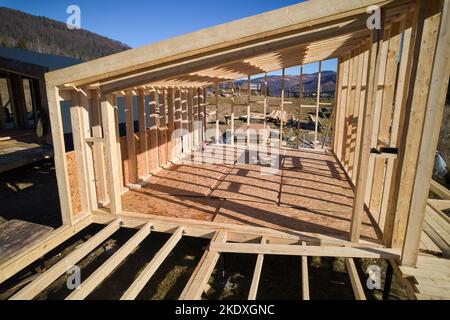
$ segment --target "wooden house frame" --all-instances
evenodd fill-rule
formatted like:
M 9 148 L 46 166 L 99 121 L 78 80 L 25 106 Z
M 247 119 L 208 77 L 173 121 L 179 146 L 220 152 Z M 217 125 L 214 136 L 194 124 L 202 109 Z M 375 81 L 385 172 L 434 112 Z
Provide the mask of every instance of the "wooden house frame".
M 74 291 L 70 298 L 84 298 L 152 231 L 172 233 L 171 237 L 124 294 L 123 299 L 134 299 L 183 235 L 212 239 L 211 243 L 180 298 L 191 299 L 200 298 L 220 254 L 226 252 L 258 254 L 249 299 L 255 299 L 264 253 L 301 256 L 345 257 L 356 299 L 366 298 L 352 258 L 383 258 L 405 267 L 416 267 L 436 148 L 450 72 L 449 0 L 358 0 L 332 1 L 316 0 L 284 8 L 166 40 L 46 74 L 46 81 L 63 226 L 0 267 L 0 282 L 6 279 L 91 223 L 108 224 L 88 242 L 17 294 L 14 298 L 31 298 L 121 226 L 139 229 L 138 233 L 86 281 L 81 289 Z M 354 185 L 355 195 L 353 202 L 351 225 L 347 240 L 336 239 L 327 235 L 307 232 L 295 235 L 273 229 L 159 216 L 123 210 L 120 195 L 183 154 L 203 145 L 205 123 L 206 87 L 239 78 L 338 57 L 338 76 L 332 152 Z M 60 101 L 71 101 L 71 116 L 75 151 L 70 158 L 65 152 L 60 106 Z M 361 240 L 362 213 L 369 211 L 382 233 L 378 245 Z M 125 97 L 127 130 L 126 142 L 121 141 L 118 133 L 116 100 L 120 95 Z M 132 100 L 135 95 L 138 101 L 139 132 L 134 133 Z M 156 101 L 169 112 L 156 126 Z M 303 298 L 308 299 L 307 265 L 303 262 Z M 379 12 L 380 28 L 368 29 L 368 19 Z M 127 143 L 128 166 L 122 167 L 120 144 Z M 185 127 L 188 138 L 182 140 L 172 137 L 172 131 Z M 197 131 L 193 126 L 195 121 L 203 124 Z M 150 117 L 150 127 L 145 126 L 146 115 Z M 150 116 L 145 114 L 148 100 Z

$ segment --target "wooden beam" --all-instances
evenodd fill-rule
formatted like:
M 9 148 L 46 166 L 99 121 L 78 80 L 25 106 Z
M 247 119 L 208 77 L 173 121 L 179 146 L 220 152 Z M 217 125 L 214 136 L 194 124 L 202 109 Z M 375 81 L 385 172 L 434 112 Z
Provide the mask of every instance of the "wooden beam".
M 177 244 L 181 239 L 183 235 L 183 228 L 179 227 L 172 235 L 169 239 L 164 245 L 155 255 L 148 265 L 141 272 L 137 278 L 122 296 L 120 300 L 131 300 L 135 299 L 145 286 L 157 270 Z
M 117 267 L 128 257 L 151 232 L 151 224 L 148 223 L 143 226 L 122 246 L 105 262 L 97 269 L 85 280 L 84 280 L 79 288 L 71 293 L 65 300 L 80 300 L 84 299 L 99 285 L 109 276 L 110 276 Z
M 430 185 L 430 191 L 436 194 L 437 195 L 442 199 L 446 200 L 450 200 L 450 190 L 449 190 L 444 186 L 434 180 L 431 180 Z
M 444 0 L 442 10 L 440 6 L 440 1 L 435 4 L 442 11 L 429 18 L 424 27 L 424 36 L 423 41 L 430 45 L 430 52 L 427 51 L 426 45 L 424 45 L 426 53 L 434 56 L 433 65 L 428 95 L 426 103 L 426 111 L 417 163 L 411 203 L 401 261 L 404 266 L 416 266 L 419 250 L 421 231 L 422 231 L 435 156 L 435 152 L 438 141 L 444 108 L 450 73 L 450 0 Z M 415 98 L 413 101 L 421 105 Z M 438 34 L 437 39 L 433 38 Z
M 52 144 L 53 142 L 55 170 L 56 174 L 62 221 L 64 225 L 73 225 L 72 205 L 70 195 L 70 189 L 64 139 L 64 133 L 61 115 L 61 99 L 58 88 L 47 85 L 47 95 L 49 110 L 49 117 L 51 122 Z
M 281 9 L 263 14 L 257 18 L 252 17 L 185 35 L 140 48 L 130 50 L 79 65 L 52 72 L 46 76 L 47 80 L 55 86 L 78 81 L 89 81 L 93 82 L 149 68 L 153 68 L 159 64 L 171 62 L 191 57 L 205 54 L 212 51 L 222 51 L 232 45 L 238 47 L 258 39 L 274 39 L 292 31 L 328 23 L 334 20 L 352 17 L 358 14 L 365 14 L 368 6 L 374 4 L 382 5 L 391 1 L 377 0 L 350 0 L 338 6 L 328 6 L 326 0 L 304 3 Z M 263 26 L 258 22 L 262 19 L 269 22 Z M 258 31 L 255 34 L 255 27 Z
M 187 97 L 187 113 L 188 133 L 188 146 L 189 146 L 188 150 L 191 151 L 194 145 L 194 116 L 193 111 L 194 113 L 193 102 L 193 90 L 192 88 L 188 88 Z
M 137 98 L 138 102 L 138 111 L 139 133 L 139 153 L 138 157 L 139 159 L 138 163 L 141 167 L 138 166 L 138 172 L 139 178 L 145 179 L 148 175 L 150 170 L 149 167 L 148 150 L 147 133 L 147 119 L 145 102 L 145 98 L 144 89 L 138 89 L 138 94 Z
M 345 259 L 345 260 L 347 271 L 350 277 L 351 283 L 355 296 L 356 300 L 366 300 L 366 298 L 357 270 L 353 259 L 351 258 L 350 258 Z
M 2 283 L 14 275 L 21 270 L 42 257 L 75 234 L 82 230 L 86 227 L 91 224 L 92 219 L 91 215 L 89 215 L 71 226 L 63 226 L 43 236 L 30 245 L 28 245 L 20 251 L 16 253 L 14 257 L 5 261 L 0 264 L 0 283 Z
M 375 98 L 376 93 L 375 88 L 375 84 L 377 83 L 379 66 L 378 52 L 379 48 L 378 30 L 374 30 L 372 33 L 372 37 L 370 45 L 370 54 L 367 77 L 366 104 L 364 108 L 364 119 L 362 125 L 363 138 L 361 140 L 361 144 L 359 152 L 358 174 L 356 182 L 355 195 L 353 203 L 353 208 L 350 232 L 350 240 L 354 242 L 358 242 L 360 238 L 362 218 L 362 215 L 365 208 L 365 195 L 367 183 L 367 176 L 365 173 L 367 172 L 370 155 L 370 138 L 372 133 L 373 123 L 373 117 Z
M 159 164 L 162 168 L 167 164 L 168 160 L 167 130 L 168 131 L 166 116 L 167 115 L 166 108 L 166 93 L 164 88 L 159 89 L 158 100 L 159 115 L 158 138 L 158 154 Z
M 302 105 L 303 87 L 303 66 L 301 63 L 300 67 L 299 82 L 299 99 L 297 119 L 297 135 L 296 142 L 297 150 L 300 146 L 300 140 L 301 130 L 300 121 Z M 264 121 L 266 121 L 266 117 L 265 116 Z M 263 114 L 266 115 L 266 113 Z
M 180 296 L 179 300 L 199 300 L 208 281 L 220 256 L 218 252 L 211 248 L 212 245 L 216 243 L 225 243 L 227 235 L 226 232 L 218 231 L 211 242 L 210 246 L 205 257 L 197 267 L 188 283 Z
M 279 145 L 280 149 L 282 146 L 283 139 L 283 135 L 284 121 L 283 123 L 284 115 L 284 108 L 285 100 L 284 102 L 285 94 L 285 70 L 283 67 L 282 72 L 282 83 L 281 92 L 280 111 L 281 111 L 280 118 L 280 126 Z
M 156 99 L 156 90 L 151 88 L 149 95 L 149 120 L 150 124 L 149 133 L 149 142 L 150 146 L 149 153 L 150 164 L 149 168 L 153 171 L 159 168 L 158 145 L 158 132 L 157 121 L 156 106 L 157 102 Z
M 306 256 L 302 256 L 301 259 L 301 267 L 302 287 L 302 299 L 305 300 L 310 300 L 309 280 L 308 269 L 308 257 Z M 306 242 L 302 242 L 302 246 L 306 246 Z
M 103 143 L 93 143 L 92 150 L 93 148 L 93 158 L 95 169 L 95 175 L 97 194 L 97 198 L 100 204 L 104 204 L 109 201 L 108 196 L 107 185 L 105 173 L 105 167 L 104 148 Z M 96 88 L 95 90 L 90 90 L 91 95 L 92 135 L 93 138 L 103 138 L 103 134 L 102 127 L 101 118 L 100 101 L 99 92 Z
M 220 133 L 219 116 L 219 97 L 218 99 L 219 93 L 219 85 L 220 84 L 216 83 L 215 88 L 215 99 L 216 123 L 216 136 L 215 141 L 216 139 L 216 144 L 219 144 L 220 137 Z
M 426 3 L 420 2 L 418 24 L 416 32 L 418 38 L 415 40 L 414 55 L 411 62 L 413 68 L 412 75 L 406 107 L 405 124 L 403 135 L 403 140 L 399 150 L 399 158 L 400 170 L 396 170 L 400 173 L 398 194 L 396 198 L 395 216 L 393 225 L 392 246 L 398 248 L 402 247 L 405 239 L 405 235 L 409 217 L 409 212 L 412 205 L 412 198 L 418 162 L 418 156 L 422 145 L 427 144 L 430 138 L 422 134 L 427 111 L 427 101 L 434 86 L 430 86 L 433 68 L 430 68 L 433 64 L 441 14 L 439 12 L 439 1 L 435 0 Z M 429 181 L 427 178 L 428 183 L 427 187 L 421 190 L 424 194 L 429 187 Z M 440 128 L 440 123 L 436 128 Z
M 115 119 L 115 112 L 113 108 L 115 98 L 112 95 L 102 96 L 101 104 L 103 128 L 105 143 L 105 150 L 106 162 L 110 201 L 111 213 L 118 214 L 122 211 L 122 205 L 120 196 L 122 191 L 121 184 L 122 177 L 119 172 L 119 164 L 120 158 L 118 158 L 118 148 L 119 138 L 117 134 Z
M 230 114 L 231 120 L 230 118 L 231 124 L 231 145 L 234 145 L 235 143 L 235 108 L 236 90 L 234 80 L 231 83 L 231 109 Z
M 318 138 L 319 118 L 320 103 L 321 85 L 321 75 L 322 63 L 323 62 L 319 61 L 318 74 L 317 93 L 316 112 L 315 126 L 314 139 L 314 148 L 317 149 L 318 143 Z
M 263 254 L 258 254 L 252 279 L 251 286 L 249 291 L 248 300 L 256 300 L 257 293 L 263 264 L 264 256 Z M 261 239 L 261 244 L 265 244 L 267 243 L 267 239 L 263 236 Z
M 417 32 L 420 7 L 419 1 L 417 3 L 415 12 L 413 16 L 408 18 L 404 27 L 400 62 L 394 106 L 393 123 L 391 134 L 391 142 L 390 146 L 398 149 L 399 157 L 393 161 L 388 162 L 387 171 L 387 176 L 389 180 L 389 184 L 386 191 L 386 201 L 383 202 L 382 211 L 385 211 L 385 222 L 383 232 L 383 240 L 386 245 L 393 246 L 393 239 L 397 238 L 394 232 L 394 227 L 396 216 L 398 195 L 401 187 L 401 160 L 404 154 L 405 147 L 407 123 L 404 122 L 408 113 L 407 106 L 408 98 L 410 90 L 410 84 L 414 79 L 411 80 L 412 71 L 414 66 L 413 59 Z
M 246 142 L 248 146 L 250 143 L 250 139 L 251 135 L 250 134 L 251 114 L 251 104 L 250 106 L 251 100 L 251 75 L 248 75 L 247 82 L 247 102 L 246 100 L 247 106 L 247 121 L 246 125 L 247 137 L 246 136 L 247 141 Z
M 125 97 L 125 109 L 126 131 L 127 150 L 128 156 L 128 168 L 129 180 L 131 184 L 137 183 L 138 176 L 137 167 L 137 160 L 135 144 L 134 129 L 134 116 L 132 100 L 133 97 L 131 91 L 127 91 Z
M 182 133 L 181 131 L 182 143 L 182 152 L 185 153 L 190 152 L 189 140 L 188 121 L 188 106 L 187 99 L 188 93 L 186 88 L 184 88 L 181 92 L 181 127 Z
M 280 255 L 309 256 L 332 257 L 363 258 L 381 258 L 385 259 L 398 257 L 399 251 L 398 249 L 377 248 L 377 249 L 358 247 L 338 247 L 316 246 L 307 246 L 291 245 L 273 244 L 267 245 L 243 243 L 224 243 L 212 242 L 210 248 L 213 251 L 224 253 L 237 253 L 260 254 Z
M 173 160 L 174 159 L 173 154 L 174 150 L 173 146 L 174 142 L 173 140 L 174 124 L 174 89 L 172 88 L 168 88 L 167 97 L 168 119 L 168 130 L 167 134 L 168 152 L 168 160 L 169 162 Z
M 90 136 L 90 127 L 88 121 L 87 98 L 86 93 L 79 91 L 73 91 L 70 110 L 72 134 L 75 154 L 77 178 L 79 189 L 79 198 L 81 206 L 81 212 L 86 213 L 96 209 L 97 204 L 96 201 L 94 180 L 93 173 L 93 167 L 90 171 L 92 164 L 92 154 L 86 142 L 86 138 Z
M 34 280 L 10 298 L 12 300 L 30 300 L 37 296 L 41 292 L 73 266 L 85 257 L 101 244 L 120 228 L 120 219 L 115 220 L 77 248 L 45 272 L 41 274 Z
M 122 148 L 120 140 L 119 116 L 119 113 L 117 101 L 117 97 L 116 95 L 112 95 L 112 99 L 114 112 L 114 123 L 116 138 L 116 151 L 118 162 L 118 177 L 116 180 L 117 186 L 117 190 L 126 190 L 124 186 L 125 184 L 125 178 L 123 170 L 123 163 L 122 152 L 121 150 Z

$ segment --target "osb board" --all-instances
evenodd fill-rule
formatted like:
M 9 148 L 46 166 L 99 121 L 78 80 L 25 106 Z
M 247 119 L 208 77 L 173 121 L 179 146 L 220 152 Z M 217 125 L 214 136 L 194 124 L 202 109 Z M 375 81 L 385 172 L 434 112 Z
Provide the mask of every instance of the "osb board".
M 226 165 L 198 164 L 185 164 L 181 165 L 177 164 L 173 164 L 169 167 L 161 170 L 145 182 L 148 183 L 143 187 L 147 190 L 151 190 L 152 193 L 186 196 L 206 196 L 217 183 L 217 182 L 230 168 Z
M 212 197 L 241 200 L 255 201 L 269 203 L 277 203 L 281 184 L 281 170 L 273 172 L 267 173 L 264 172 L 265 167 L 255 164 L 236 164 L 229 174 L 227 176 L 211 194 Z
M 82 209 L 80 199 L 80 189 L 78 181 L 75 151 L 70 152 L 66 153 L 67 169 L 69 179 L 70 195 L 72 206 L 72 210 L 74 214 L 80 213 Z
M 170 217 L 186 218 L 191 219 L 211 221 L 220 207 L 221 201 L 203 197 L 193 197 L 173 196 L 162 194 L 157 194 L 148 189 L 142 189 L 130 190 L 122 196 L 123 209 L 127 211 L 137 212 Z
M 325 211 L 317 211 L 303 210 L 295 208 L 281 207 L 274 204 L 236 200 L 229 199 L 224 201 L 219 211 L 214 220 L 216 222 L 231 223 L 271 228 L 272 229 L 291 232 L 303 232 L 316 233 L 338 237 L 347 240 L 350 228 L 351 214 L 336 214 Z M 362 239 L 372 241 L 377 239 L 375 231 L 371 224 L 365 219 L 362 226 Z
M 0 225 L 0 262 L 6 261 L 27 245 L 33 242 L 45 234 L 53 230 L 53 228 L 21 220 L 11 220 Z
M 294 152 L 290 151 L 286 156 L 283 162 L 283 172 L 282 185 L 280 199 L 280 205 L 302 208 L 306 208 L 309 210 L 326 210 L 330 212 L 342 212 L 351 213 L 352 209 L 354 193 L 351 185 L 343 171 L 334 160 L 333 156 L 316 154 L 309 152 Z
M 149 167 L 150 171 L 158 169 L 159 165 L 158 160 L 158 138 L 157 129 L 156 127 L 151 129 L 147 129 L 147 146 L 149 163 Z

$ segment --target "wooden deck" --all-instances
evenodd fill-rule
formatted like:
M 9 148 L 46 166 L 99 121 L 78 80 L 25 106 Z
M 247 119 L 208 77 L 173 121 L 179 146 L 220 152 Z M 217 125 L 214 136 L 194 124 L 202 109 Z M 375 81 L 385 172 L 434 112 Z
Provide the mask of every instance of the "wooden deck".
M 296 235 L 302 232 L 316 233 L 344 240 L 348 240 L 352 210 L 353 188 L 343 171 L 332 155 L 310 151 L 281 150 L 281 154 L 266 154 L 240 148 L 226 150 L 216 146 L 197 153 L 187 159 L 163 169 L 146 181 L 141 189 L 131 189 L 122 196 L 123 209 L 127 211 L 169 217 L 270 228 Z M 363 221 L 363 241 L 378 242 L 377 230 L 366 212 Z M 222 151 L 223 157 L 229 160 L 224 163 L 211 163 L 212 155 Z M 267 166 L 270 161 L 275 165 L 272 169 Z M 190 161 L 195 157 L 196 162 Z

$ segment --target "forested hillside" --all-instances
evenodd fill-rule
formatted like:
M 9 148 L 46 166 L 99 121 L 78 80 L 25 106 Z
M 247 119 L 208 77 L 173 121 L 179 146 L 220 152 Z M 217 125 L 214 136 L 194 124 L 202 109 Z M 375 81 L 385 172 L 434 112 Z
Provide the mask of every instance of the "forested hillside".
M 3 7 L 0 7 L 0 46 L 4 47 L 25 49 L 44 53 L 53 54 L 71 57 L 81 60 L 86 61 L 129 49 L 127 45 L 117 41 L 109 39 L 85 30 L 69 30 L 64 23 L 44 17 L 35 16 L 19 11 Z

